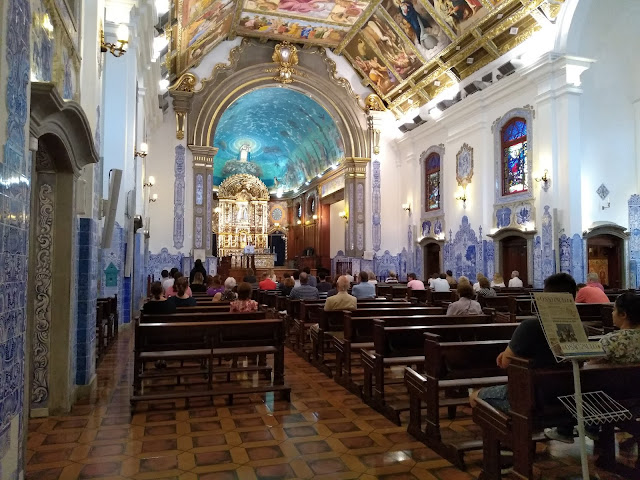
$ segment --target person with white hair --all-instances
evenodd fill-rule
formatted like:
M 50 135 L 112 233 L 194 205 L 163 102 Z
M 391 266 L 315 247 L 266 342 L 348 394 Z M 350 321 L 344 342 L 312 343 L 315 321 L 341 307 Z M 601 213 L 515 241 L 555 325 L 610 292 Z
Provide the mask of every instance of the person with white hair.
M 599 281 L 599 277 L 597 273 L 592 272 L 587 275 L 587 284 L 579 290 L 576 296 L 576 303 L 609 303 L 610 301 L 606 294 L 604 293 L 604 289 Z
M 350 286 L 350 282 L 346 276 L 340 276 L 337 281 L 337 293 L 326 300 L 324 308 L 325 311 L 346 310 L 356 310 L 357 306 L 357 298 L 354 296 L 349 294 L 348 290 Z
M 233 291 L 237 284 L 235 278 L 229 276 L 224 283 L 224 291 L 215 294 L 212 300 L 214 302 L 222 302 L 233 301 L 237 299 L 237 294 Z
M 522 288 L 523 286 L 523 282 L 519 277 L 519 272 L 514 270 L 511 274 L 511 279 L 509 280 L 508 287 L 511 288 Z

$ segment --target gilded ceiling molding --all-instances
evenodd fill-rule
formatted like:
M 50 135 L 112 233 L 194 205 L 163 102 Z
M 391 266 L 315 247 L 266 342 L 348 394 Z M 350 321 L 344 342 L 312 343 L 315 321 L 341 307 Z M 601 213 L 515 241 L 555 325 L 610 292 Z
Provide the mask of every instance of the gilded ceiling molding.
M 363 25 L 368 21 L 380 4 L 381 4 L 382 0 L 373 0 L 365 10 L 358 20 L 352 25 L 351 30 L 345 37 L 339 45 L 333 50 L 336 55 L 340 55 L 344 49 L 349 43 L 357 34 L 360 30 Z
M 367 111 L 385 111 L 386 109 L 383 102 L 378 95 L 374 94 L 369 94 L 366 99 L 366 107 Z
M 248 46 L 252 44 L 252 42 L 249 38 L 243 37 L 241 44 L 231 49 L 228 58 L 228 63 L 218 63 L 213 67 L 211 76 L 201 80 L 199 91 L 205 88 L 206 84 L 215 80 L 217 76 L 223 72 L 231 72 L 235 71 L 241 55 Z
M 191 73 L 186 73 L 181 76 L 174 86 L 169 89 L 169 93 L 173 100 L 173 107 L 176 118 L 176 138 L 180 140 L 184 139 L 185 125 L 186 116 L 190 109 L 194 93 L 195 86 L 197 83 L 197 77 Z

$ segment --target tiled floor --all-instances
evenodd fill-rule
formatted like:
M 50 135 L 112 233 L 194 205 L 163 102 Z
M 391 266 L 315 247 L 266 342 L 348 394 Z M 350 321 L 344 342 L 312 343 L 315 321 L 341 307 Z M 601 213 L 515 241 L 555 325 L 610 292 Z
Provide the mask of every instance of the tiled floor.
M 27 480 L 108 478 L 218 480 L 235 479 L 326 478 L 463 480 L 477 478 L 481 463 L 481 455 L 473 452 L 467 456 L 469 467 L 466 473 L 458 470 L 406 433 L 405 427 L 397 427 L 288 350 L 286 358 L 286 380 L 292 387 L 291 404 L 275 399 L 271 396 L 239 399 L 230 408 L 219 398 L 213 407 L 204 400 L 200 407 L 192 404 L 188 410 L 170 405 L 158 405 L 153 409 L 130 416 L 129 401 L 132 353 L 130 333 L 124 332 L 101 364 L 98 373 L 98 389 L 96 397 L 77 404 L 68 416 L 30 420 L 27 460 Z M 578 472 L 575 449 L 561 449 L 552 445 L 544 447 L 537 465 L 540 478 L 566 478 Z M 445 428 L 444 435 L 473 431 L 475 426 L 469 417 L 463 416 Z M 623 477 L 601 474 L 602 479 L 619 479 Z M 552 456 L 559 453 L 563 455 L 562 459 Z

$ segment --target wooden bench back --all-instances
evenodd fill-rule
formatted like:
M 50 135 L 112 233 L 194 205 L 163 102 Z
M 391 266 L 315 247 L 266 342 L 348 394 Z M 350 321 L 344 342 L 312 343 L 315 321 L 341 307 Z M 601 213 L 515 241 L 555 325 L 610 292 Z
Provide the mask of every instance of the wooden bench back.
M 433 333 L 439 336 L 439 341 L 454 342 L 488 340 L 509 340 L 517 327 L 518 323 L 504 324 L 491 323 L 476 324 L 477 316 L 456 316 L 460 324 L 447 325 L 387 326 L 385 319 L 374 320 L 374 349 L 376 354 L 385 357 L 424 355 L 425 333 Z
M 220 302 L 214 303 L 210 301 L 206 304 L 199 304 L 195 306 L 183 306 L 177 307 L 176 312 L 179 313 L 203 313 L 226 312 L 230 312 L 230 302 Z
M 484 297 L 480 296 L 478 301 L 483 308 L 492 308 L 499 312 L 510 313 L 508 314 L 516 315 L 517 311 L 517 307 L 516 298 L 512 296 L 508 295 L 503 296 L 489 297 Z
M 458 300 L 457 292 L 451 290 L 447 292 L 438 292 L 427 290 L 427 303 L 431 305 L 438 306 L 442 306 L 446 302 L 454 302 Z
M 451 325 L 460 323 L 461 317 L 444 315 L 441 309 L 440 312 L 431 314 L 420 314 L 414 315 L 409 313 L 404 315 L 383 317 L 379 316 L 363 317 L 352 317 L 348 313 L 345 313 L 343 330 L 345 339 L 355 343 L 373 342 L 374 321 L 380 319 L 385 319 L 385 326 L 406 326 Z M 490 323 L 493 319 L 487 315 L 468 316 L 469 323 Z M 436 310 L 439 307 L 428 307 Z
M 416 290 L 408 289 L 408 297 L 410 300 L 414 300 L 419 303 L 425 304 L 429 303 L 431 291 L 429 290 Z
M 185 313 L 179 312 L 171 314 L 162 314 L 146 315 L 142 313 L 140 319 L 140 323 L 171 323 L 194 322 L 228 321 L 232 320 L 257 319 L 264 319 L 268 316 L 266 311 L 248 312 L 208 312 Z
M 429 377 L 446 380 L 504 375 L 505 371 L 496 365 L 496 357 L 508 347 L 509 340 L 502 339 L 459 342 L 443 342 L 439 335 L 432 333 L 424 333 L 425 374 Z M 504 332 L 495 332 L 499 334 Z
M 283 321 L 279 319 L 245 319 L 227 321 L 209 322 L 151 323 L 143 324 L 137 323 L 135 329 L 135 338 L 136 352 L 209 348 L 240 348 L 244 347 L 278 345 L 283 342 Z

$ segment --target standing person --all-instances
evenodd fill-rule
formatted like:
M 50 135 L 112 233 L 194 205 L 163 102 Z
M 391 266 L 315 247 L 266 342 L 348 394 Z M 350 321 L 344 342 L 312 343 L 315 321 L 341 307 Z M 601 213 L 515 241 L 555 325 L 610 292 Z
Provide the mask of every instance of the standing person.
M 357 298 L 354 296 L 349 294 L 348 290 L 350 286 L 350 282 L 346 276 L 340 276 L 337 281 L 337 292 L 334 296 L 328 297 L 324 307 L 324 311 L 347 310 L 357 310 Z
M 175 313 L 176 309 L 176 306 L 173 300 L 168 300 L 163 294 L 163 290 L 161 282 L 153 282 L 151 285 L 151 297 L 148 302 L 145 303 L 143 307 L 143 313 L 148 314 L 166 314 Z
M 523 282 L 519 277 L 519 272 L 514 270 L 511 275 L 511 279 L 509 281 L 508 287 L 511 288 L 522 288 L 523 286 Z
M 173 297 L 176 307 L 187 306 L 196 306 L 197 302 L 187 291 L 189 287 L 188 280 L 186 277 L 181 277 L 175 281 L 175 296 Z
M 319 296 L 318 288 L 308 285 L 308 276 L 306 272 L 302 272 L 300 275 L 300 286 L 292 288 L 289 298 L 293 299 L 312 300 L 317 300 Z
M 450 290 L 450 285 L 446 278 L 446 274 L 442 273 L 441 273 L 438 278 L 433 281 L 433 290 L 436 292 L 449 292 Z
M 195 273 L 199 271 L 202 275 L 202 277 L 203 281 L 206 276 L 207 276 L 207 272 L 203 264 L 201 259 L 196 259 L 194 266 L 190 272 L 189 279 L 189 284 L 193 284 L 194 283 Z
M 161 285 L 163 289 L 164 290 L 174 285 L 174 281 L 173 277 L 170 277 L 169 272 L 168 270 L 164 269 L 161 273 L 162 280 L 161 281 Z
M 268 272 L 264 272 L 262 275 L 262 279 L 259 283 L 259 288 L 262 290 L 276 290 L 277 286 L 275 282 L 271 279 Z
M 368 273 L 365 271 L 361 271 L 359 274 L 359 278 L 360 282 L 352 287 L 352 295 L 359 299 L 371 299 L 376 297 L 375 286 L 368 281 Z
M 254 300 L 251 299 L 253 289 L 252 285 L 246 282 L 243 282 L 238 285 L 237 292 L 237 300 L 232 301 L 230 305 L 230 312 L 254 312 L 258 310 L 258 303 Z M 268 273 L 263 274 L 268 276 Z
M 425 288 L 424 283 L 420 280 L 418 280 L 416 274 L 414 273 L 409 273 L 407 276 L 408 280 L 407 287 L 412 289 L 413 290 L 425 290 Z
M 236 280 L 232 277 L 228 277 L 224 283 L 224 290 L 215 294 L 212 301 L 216 303 L 221 302 L 227 302 L 231 301 L 236 300 L 237 294 L 233 290 L 236 286 Z

